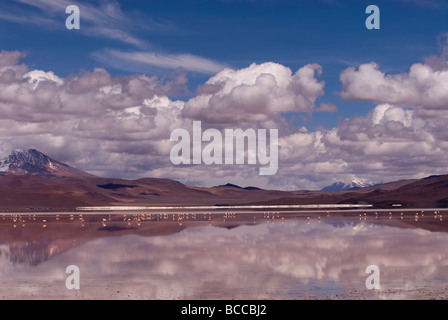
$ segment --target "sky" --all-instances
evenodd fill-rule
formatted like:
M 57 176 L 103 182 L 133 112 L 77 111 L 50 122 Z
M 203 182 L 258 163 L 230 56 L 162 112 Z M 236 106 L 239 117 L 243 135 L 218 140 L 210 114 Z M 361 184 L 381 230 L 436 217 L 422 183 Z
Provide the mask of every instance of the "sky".
M 228 183 L 284 190 L 319 189 L 338 181 L 386 182 L 448 173 L 448 124 L 448 3 L 443 0 L 348 0 L 201 0 L 109 0 L 87 1 L 50 0 L 0 0 L 0 153 L 7 154 L 13 149 L 35 148 L 55 159 L 99 176 L 132 179 L 147 177 L 172 178 L 191 185 L 210 186 Z M 203 129 L 258 129 L 278 130 L 278 171 L 273 175 L 262 176 L 254 164 L 174 165 L 169 156 L 174 143 L 170 138 L 172 131 L 182 128 L 191 131 L 193 121 L 201 121 Z M 366 29 L 366 9 L 370 4 L 379 7 L 380 29 Z M 67 29 L 66 22 L 73 12 L 65 10 L 70 4 L 79 7 L 80 29 Z

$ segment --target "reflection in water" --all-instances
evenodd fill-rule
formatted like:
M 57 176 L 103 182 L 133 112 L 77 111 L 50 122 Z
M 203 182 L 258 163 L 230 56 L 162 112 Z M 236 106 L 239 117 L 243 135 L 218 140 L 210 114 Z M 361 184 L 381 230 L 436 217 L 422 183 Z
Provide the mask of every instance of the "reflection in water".
M 448 253 L 445 248 L 448 238 L 447 228 L 441 213 L 406 213 L 373 212 L 352 214 L 318 213 L 231 213 L 213 214 L 205 213 L 171 214 L 81 215 L 77 214 L 56 216 L 4 216 L 0 228 L 0 298 L 30 298 L 41 299 L 56 298 L 79 299 L 296 299 L 319 298 L 447 298 Z M 77 264 L 81 273 L 81 289 L 72 291 L 65 289 L 65 267 Z M 365 270 L 368 265 L 377 265 L 381 272 L 381 291 L 366 291 L 365 282 L 367 275 Z

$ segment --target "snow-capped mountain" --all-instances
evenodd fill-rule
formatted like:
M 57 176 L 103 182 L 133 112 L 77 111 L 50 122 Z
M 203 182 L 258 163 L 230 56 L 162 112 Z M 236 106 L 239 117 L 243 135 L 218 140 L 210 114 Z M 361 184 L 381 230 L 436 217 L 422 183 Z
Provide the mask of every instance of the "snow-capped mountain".
M 374 186 L 382 183 L 377 182 L 366 182 L 359 180 L 355 180 L 349 183 L 340 182 L 336 182 L 322 189 L 321 191 L 340 191 L 355 190 L 366 187 Z
M 7 175 L 34 175 L 54 177 L 60 177 L 65 176 L 69 177 L 78 176 L 90 176 L 89 174 L 52 159 L 44 154 L 34 149 L 29 149 L 27 150 L 13 150 L 7 158 L 0 159 L 0 174 Z

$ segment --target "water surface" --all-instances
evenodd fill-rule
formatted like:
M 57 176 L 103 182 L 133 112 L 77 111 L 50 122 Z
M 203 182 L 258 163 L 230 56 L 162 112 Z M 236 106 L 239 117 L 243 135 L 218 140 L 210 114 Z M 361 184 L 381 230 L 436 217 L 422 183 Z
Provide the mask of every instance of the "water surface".
M 140 213 L 94 214 L 4 215 L 0 225 L 0 298 L 5 299 L 252 299 L 394 299 L 447 298 L 448 270 L 448 229 L 442 212 L 382 212 L 318 212 L 310 213 L 302 212 L 188 213 Z M 367 276 L 366 267 L 370 265 L 378 265 L 380 272 L 380 290 L 367 290 L 365 283 Z M 67 290 L 65 283 L 68 276 L 65 272 L 68 265 L 77 265 L 80 271 L 80 290 Z

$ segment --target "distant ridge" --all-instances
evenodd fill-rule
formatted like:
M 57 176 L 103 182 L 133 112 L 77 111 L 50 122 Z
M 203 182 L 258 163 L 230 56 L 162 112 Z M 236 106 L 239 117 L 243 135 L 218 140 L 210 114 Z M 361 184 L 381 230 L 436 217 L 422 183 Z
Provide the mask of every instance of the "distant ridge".
M 132 180 L 105 178 L 92 175 L 55 160 L 34 149 L 12 151 L 10 155 L 0 160 L 0 211 L 7 212 L 75 210 L 79 207 L 114 207 L 118 206 L 135 207 L 176 206 L 233 206 L 237 205 L 250 206 L 258 205 L 269 206 L 295 206 L 299 208 L 305 206 L 334 205 L 341 208 L 352 205 L 371 205 L 377 208 L 391 208 L 398 205 L 404 208 L 448 208 L 448 175 L 432 176 L 421 179 L 402 180 L 373 186 L 355 181 L 349 184 L 337 183 L 333 185 L 346 190 L 335 192 L 304 190 L 289 191 L 275 190 L 266 190 L 255 187 L 243 187 L 230 183 L 214 187 L 202 187 L 186 185 L 174 180 L 163 178 L 147 178 Z
M 235 204 L 247 201 L 259 201 L 269 199 L 274 199 L 284 196 L 292 196 L 293 192 L 264 190 L 254 187 L 242 188 L 234 184 L 212 188 L 190 186 L 174 180 L 162 178 L 145 178 L 133 180 L 106 178 L 95 176 L 69 166 L 50 157 L 35 149 L 15 150 L 0 161 L 0 211 L 43 211 L 76 210 L 77 207 L 89 206 L 162 206 L 171 204 L 182 205 L 210 205 Z
M 423 180 L 435 178 L 441 177 L 444 175 L 433 175 L 423 178 Z
M 361 189 L 362 188 L 369 187 L 381 184 L 382 183 L 376 182 L 364 182 L 360 180 L 355 180 L 349 183 L 339 182 L 337 182 L 333 183 L 333 184 L 323 188 L 321 191 L 328 191 L 332 192 L 339 191 L 345 191 Z
M 247 187 L 242 187 L 234 184 L 228 183 L 227 184 L 214 187 L 215 188 L 221 188 L 228 187 L 240 189 L 249 190 L 263 190 L 259 188 L 251 186 Z

